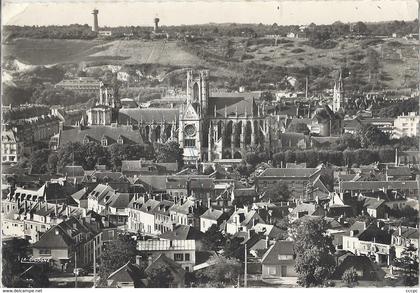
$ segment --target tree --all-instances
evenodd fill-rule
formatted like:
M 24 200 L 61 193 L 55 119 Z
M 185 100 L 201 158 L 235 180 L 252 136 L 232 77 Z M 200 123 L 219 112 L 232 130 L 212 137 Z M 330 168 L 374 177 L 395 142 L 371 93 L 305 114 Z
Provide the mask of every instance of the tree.
M 17 238 L 13 238 L 8 241 L 3 241 L 2 248 L 2 282 L 3 286 L 8 287 L 22 287 L 22 282 L 18 277 L 23 271 L 23 267 L 20 261 L 23 258 L 28 256 L 30 251 L 29 246 L 29 242 L 26 240 Z
M 274 187 L 267 191 L 265 198 L 271 199 L 270 200 L 270 201 L 275 202 L 284 202 L 289 200 L 291 195 L 291 191 L 289 189 L 288 185 L 284 182 L 279 181 L 275 186 L 274 184 Z
M 359 127 L 356 131 L 356 136 L 359 141 L 362 148 L 366 148 L 371 147 L 388 145 L 390 142 L 388 135 L 383 132 L 378 128 L 375 126 L 371 124 L 367 124 Z
M 204 174 L 207 175 L 212 174 L 214 171 L 213 167 L 209 165 L 209 166 L 206 167 L 203 171 Z
M 219 228 L 216 224 L 213 224 L 204 234 L 202 238 L 202 243 L 204 248 L 208 250 L 214 251 L 218 251 L 223 245 L 224 241 L 224 237 Z
M 148 283 L 148 287 L 153 288 L 169 288 L 174 281 L 174 277 L 172 272 L 171 271 L 168 267 L 163 265 L 159 265 L 159 266 L 154 267 L 147 273 L 149 282 Z
M 230 286 L 237 284 L 238 277 L 242 272 L 242 266 L 240 262 L 235 259 L 222 256 L 213 256 L 209 261 L 212 265 L 202 270 L 196 272 L 197 277 L 196 279 L 207 286 L 223 288 L 223 287 Z
M 110 274 L 127 263 L 129 261 L 134 261 L 136 254 L 136 241 L 128 235 L 119 235 L 117 239 L 111 242 L 105 247 L 100 259 L 101 266 L 100 275 L 101 280 L 105 281 Z
M 175 163 L 176 161 L 179 165 L 180 164 L 182 163 L 183 155 L 183 151 L 180 147 L 178 142 L 172 141 L 170 141 L 163 144 L 159 144 L 155 147 L 156 151 L 156 158 L 157 162 L 171 163 Z
M 344 272 L 342 276 L 342 281 L 348 285 L 349 286 L 351 286 L 356 283 L 358 279 L 358 275 L 357 272 L 353 266 L 345 271 Z
M 234 258 L 242 260 L 244 259 L 244 248 L 241 244 L 242 241 L 238 238 L 234 237 L 235 238 L 230 238 L 226 239 L 223 249 L 223 255 L 227 258 Z
M 50 174 L 55 174 L 57 171 L 58 156 L 57 155 L 55 152 L 52 152 L 48 157 L 47 169 Z
M 31 153 L 30 159 L 31 173 L 34 174 L 43 174 L 47 173 L 48 169 L 48 159 L 51 152 L 49 149 L 40 149 L 42 150 L 38 150 Z
M 332 242 L 332 238 L 325 233 L 328 226 L 327 222 L 321 218 L 317 218 L 315 219 L 309 219 L 301 222 L 299 227 L 297 228 L 295 245 L 296 251 L 296 262 L 295 266 L 298 277 L 298 284 L 305 287 L 318 286 L 324 285 L 333 272 L 335 265 L 335 261 L 332 255 L 335 251 Z
M 401 257 L 393 259 L 392 267 L 392 271 L 396 270 L 401 272 L 404 279 L 404 286 L 414 286 L 418 285 L 419 262 L 418 259 L 418 250 L 411 242 L 401 253 Z

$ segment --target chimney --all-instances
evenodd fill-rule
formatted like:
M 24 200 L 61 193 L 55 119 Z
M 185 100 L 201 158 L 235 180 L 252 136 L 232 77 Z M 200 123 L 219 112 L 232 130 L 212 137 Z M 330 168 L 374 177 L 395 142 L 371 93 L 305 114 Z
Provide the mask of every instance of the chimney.
M 141 256 L 140 255 L 136 255 L 136 265 L 140 265 L 141 263 Z
M 210 196 L 207 200 L 207 203 L 209 209 L 211 206 L 211 199 Z
M 153 261 L 152 262 L 152 258 L 150 255 L 148 258 L 148 266 L 150 266 L 151 265 Z
M 244 205 L 244 212 L 247 213 L 249 212 L 248 207 L 247 205 Z
M 402 234 L 402 230 L 401 226 L 399 226 L 398 231 L 399 234 L 397 235 L 401 236 Z
M 268 234 L 265 239 L 265 244 L 267 250 L 269 247 L 269 239 Z

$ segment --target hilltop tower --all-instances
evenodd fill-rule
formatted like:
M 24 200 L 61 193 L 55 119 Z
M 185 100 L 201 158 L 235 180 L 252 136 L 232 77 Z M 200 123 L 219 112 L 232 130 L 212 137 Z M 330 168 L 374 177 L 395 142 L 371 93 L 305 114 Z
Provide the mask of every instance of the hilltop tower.
M 93 22 L 92 31 L 97 32 L 98 30 L 98 14 L 100 12 L 96 9 L 94 9 L 92 13 L 93 17 Z
M 159 25 L 158 27 L 160 19 L 157 17 L 155 17 L 154 20 L 154 32 L 158 32 L 159 28 Z
M 332 108 L 333 112 L 337 112 L 341 109 L 344 110 L 345 103 L 344 96 L 344 86 L 343 84 L 342 73 L 340 69 L 339 79 L 335 81 L 333 93 L 333 104 Z

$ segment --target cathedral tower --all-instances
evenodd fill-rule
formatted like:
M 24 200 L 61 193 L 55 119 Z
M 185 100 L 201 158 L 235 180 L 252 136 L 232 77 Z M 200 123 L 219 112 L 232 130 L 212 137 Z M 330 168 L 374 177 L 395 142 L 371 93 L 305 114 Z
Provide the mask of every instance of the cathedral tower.
M 343 84 L 342 73 L 340 69 L 339 80 L 337 81 L 335 81 L 333 93 L 333 104 L 332 108 L 333 112 L 337 112 L 341 109 L 342 110 L 344 110 L 345 105 L 344 94 L 344 86 Z

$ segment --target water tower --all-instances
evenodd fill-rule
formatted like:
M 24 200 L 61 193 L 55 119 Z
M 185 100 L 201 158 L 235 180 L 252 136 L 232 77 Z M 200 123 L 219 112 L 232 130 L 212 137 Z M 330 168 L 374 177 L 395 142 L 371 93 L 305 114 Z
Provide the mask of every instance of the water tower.
M 157 17 L 155 17 L 154 20 L 154 32 L 158 32 L 159 28 L 158 26 L 160 19 Z
M 97 32 L 98 30 L 98 15 L 99 11 L 96 9 L 94 9 L 92 13 L 93 15 L 93 22 L 92 31 Z

